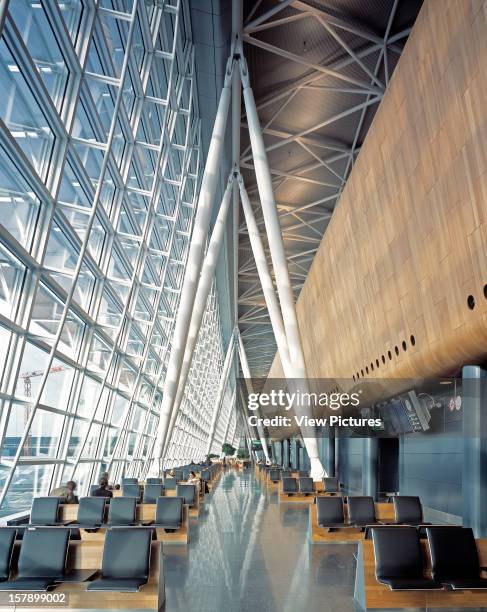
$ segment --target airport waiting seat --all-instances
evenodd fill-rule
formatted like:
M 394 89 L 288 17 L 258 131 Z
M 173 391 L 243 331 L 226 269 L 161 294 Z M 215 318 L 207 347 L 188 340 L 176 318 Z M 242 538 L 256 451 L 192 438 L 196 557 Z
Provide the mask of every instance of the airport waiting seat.
M 113 498 L 109 506 L 108 520 L 107 524 L 110 526 L 127 526 L 135 524 L 137 499 L 132 497 L 119 497 L 117 498 Z
M 375 506 L 373 498 L 370 496 L 349 496 L 347 501 L 349 522 L 351 525 L 363 527 L 375 524 L 382 524 L 376 519 L 375 510 Z
M 129 477 L 125 477 L 123 478 L 122 479 L 122 486 L 125 485 L 134 484 L 138 484 L 138 480 L 137 478 Z
M 183 480 L 183 470 L 181 469 L 175 469 L 174 471 L 176 480 L 178 481 Z
M 442 527 L 426 528 L 432 563 L 432 575 L 434 580 L 445 585 L 454 590 L 468 590 L 487 589 L 487 579 L 480 576 L 481 571 L 475 538 L 471 528 L 455 527 L 450 526 Z
M 288 469 L 281 471 L 281 478 L 288 478 L 292 477 L 292 473 L 291 470 L 286 470 Z
M 155 484 L 163 484 L 163 480 L 161 478 L 149 477 L 146 480 L 146 485 Z
M 24 533 L 18 563 L 18 573 L 15 580 L 0 582 L 0 591 L 45 591 L 65 574 L 65 568 L 69 539 L 69 529 L 65 529 L 60 528 L 45 528 L 27 529 Z
M 104 515 L 106 498 L 102 497 L 85 497 L 80 499 L 78 510 L 77 521 L 70 523 L 70 525 L 75 525 L 80 528 L 85 529 L 98 529 L 104 522 Z
M 30 521 L 30 525 L 47 526 L 58 524 L 58 514 L 60 499 L 56 497 L 39 497 L 33 499 L 31 508 Z
M 156 503 L 158 498 L 162 496 L 164 492 L 162 484 L 146 484 L 144 488 L 143 503 L 152 503 L 152 504 Z
M 280 481 L 281 479 L 280 469 L 270 469 L 268 475 L 269 473 L 269 479 L 274 483 L 276 483 Z
M 414 526 L 424 524 L 423 519 L 423 515 L 421 503 L 419 497 L 415 496 L 394 496 L 393 500 L 395 515 L 395 522 L 398 524 L 406 524 Z
M 121 528 L 106 531 L 102 560 L 101 577 L 89 583 L 87 591 L 138 592 L 142 586 L 148 582 L 149 576 L 149 570 L 152 530 L 145 528 L 137 528 L 125 529 Z
M 309 477 L 299 477 L 298 481 L 299 483 L 299 490 L 300 494 L 307 495 L 314 494 L 314 490 L 313 479 Z
M 93 496 L 95 492 L 99 487 L 99 485 L 95 484 L 91 484 L 93 485 L 90 485 L 89 495 L 92 496 Z
M 184 468 L 182 472 L 183 480 L 187 480 L 189 477 L 189 475 L 192 470 L 192 468 Z
M 160 497 L 157 501 L 154 526 L 157 527 L 174 530 L 181 528 L 183 517 L 183 507 L 184 499 L 181 497 Z
M 9 576 L 11 558 L 17 530 L 9 528 L 0 528 L 0 582 L 8 580 Z
M 177 486 L 177 480 L 176 478 L 166 477 L 164 481 L 164 488 L 167 490 L 175 490 Z
M 341 497 L 316 497 L 317 513 L 317 522 L 320 527 L 337 528 L 342 527 L 346 527 L 344 516 L 344 512 L 343 501 Z
M 184 499 L 184 503 L 191 507 L 196 504 L 196 489 L 195 485 L 191 484 L 178 484 L 176 490 L 176 497 L 180 497 Z
M 309 477 L 309 471 L 305 470 L 299 470 L 298 473 L 298 477 Z
M 295 478 L 289 477 L 287 477 L 282 479 L 282 492 L 287 495 L 290 496 L 298 492 L 298 488 L 297 481 Z
M 125 497 L 133 497 L 137 499 L 140 499 L 141 494 L 141 490 L 139 485 L 138 484 L 130 483 L 125 484 L 125 482 L 122 487 L 122 496 Z
M 208 482 L 211 480 L 211 474 L 210 470 L 201 470 L 200 476 L 203 481 Z
M 334 495 L 340 492 L 340 488 L 338 478 L 334 477 L 326 477 L 322 479 L 323 485 L 323 491 L 330 494 Z
M 372 535 L 375 558 L 375 571 L 377 580 L 386 585 L 392 590 L 420 590 L 441 589 L 442 585 L 434 580 L 424 577 L 423 557 L 418 530 L 414 527 L 407 526 L 403 527 L 394 526 L 388 527 L 372 528 Z

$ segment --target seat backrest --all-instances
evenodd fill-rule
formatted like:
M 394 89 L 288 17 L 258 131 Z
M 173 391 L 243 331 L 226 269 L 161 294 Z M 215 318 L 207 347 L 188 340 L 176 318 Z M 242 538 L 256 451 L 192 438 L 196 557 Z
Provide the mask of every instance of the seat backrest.
M 316 500 L 318 524 L 340 524 L 344 522 L 344 514 L 343 501 L 341 497 L 317 497 Z
M 146 484 L 162 484 L 162 479 L 160 478 L 154 478 L 148 477 L 146 480 Z
M 141 498 L 140 497 L 140 486 L 137 484 L 129 483 L 127 484 L 123 484 L 122 489 L 122 496 L 127 497 Z
M 309 476 L 309 472 L 306 470 L 299 470 L 298 473 L 298 477 L 307 477 Z
M 290 477 L 286 477 L 282 479 L 283 492 L 288 493 L 292 493 L 297 492 L 298 489 L 297 484 L 297 480 L 294 478 Z
M 175 490 L 177 485 L 177 481 L 176 478 L 166 477 L 164 481 L 164 488 L 167 490 Z
M 138 480 L 137 478 L 129 477 L 126 477 L 122 478 L 122 485 L 137 484 L 138 484 Z
M 9 576 L 11 556 L 16 535 L 16 529 L 2 528 L 0 530 L 0 581 L 8 580 Z
M 91 486 L 90 484 L 90 496 L 94 495 L 94 493 L 99 487 L 100 486 L 96 484 L 92 484 Z
M 189 475 L 192 470 L 190 469 L 192 468 L 184 468 L 182 472 L 183 478 L 183 480 L 185 480 L 189 478 Z
M 56 577 L 64 575 L 66 562 L 70 531 L 57 526 L 56 528 L 46 528 L 28 529 L 24 531 L 18 563 L 18 578 L 24 578 Z
M 372 529 L 372 535 L 375 557 L 376 578 L 423 578 L 423 559 L 418 530 L 413 527 L 398 527 L 381 527 Z
M 175 476 L 176 480 L 182 480 L 183 478 L 183 470 L 181 469 L 175 469 L 174 472 L 175 472 Z
M 178 484 L 176 490 L 176 496 L 184 498 L 184 503 L 192 506 L 195 502 L 196 496 L 196 489 L 195 485 L 191 484 Z
M 128 525 L 134 522 L 135 518 L 137 499 L 132 497 L 116 497 L 111 500 L 109 507 L 108 522 L 109 525 Z
M 269 472 L 269 477 L 271 481 L 279 481 L 280 479 L 280 471 L 277 469 L 271 469 Z
M 39 497 L 33 499 L 31 510 L 30 521 L 31 524 L 40 525 L 48 525 L 56 523 L 58 519 L 58 512 L 60 500 L 58 497 Z
M 181 497 L 161 497 L 157 499 L 155 522 L 156 525 L 173 525 L 177 526 L 181 525 L 184 499 Z
M 375 522 L 376 520 L 374 499 L 370 496 L 348 496 L 348 514 L 350 523 L 364 525 Z
M 289 470 L 282 470 L 281 473 L 281 478 L 285 478 L 292 477 L 292 472 Z
M 211 477 L 211 473 L 210 470 L 202 470 L 200 474 L 202 479 L 203 480 L 207 482 L 210 481 Z
M 79 505 L 77 522 L 81 525 L 92 525 L 104 523 L 104 513 L 106 498 L 102 497 L 85 497 L 80 499 Z
M 102 564 L 102 577 L 108 579 L 147 579 L 149 575 L 149 570 L 152 530 L 144 528 L 118 529 L 108 530 L 105 536 Z
M 156 503 L 158 498 L 163 495 L 163 486 L 160 484 L 146 484 L 144 488 L 144 492 L 143 501 L 145 503 Z
M 417 524 L 423 522 L 423 516 L 421 503 L 419 497 L 415 496 L 394 496 L 393 501 L 395 513 L 395 520 L 399 523 L 408 523 Z
M 323 483 L 324 491 L 327 492 L 334 493 L 339 492 L 339 487 L 338 478 L 334 477 L 327 477 L 323 478 Z
M 299 477 L 299 488 L 300 492 L 305 493 L 310 493 L 314 492 L 313 479 L 309 477 Z
M 459 579 L 478 578 L 480 574 L 480 567 L 477 547 L 472 529 L 468 528 L 447 526 L 439 527 L 426 527 L 431 557 L 433 578 L 439 581 L 451 579 Z

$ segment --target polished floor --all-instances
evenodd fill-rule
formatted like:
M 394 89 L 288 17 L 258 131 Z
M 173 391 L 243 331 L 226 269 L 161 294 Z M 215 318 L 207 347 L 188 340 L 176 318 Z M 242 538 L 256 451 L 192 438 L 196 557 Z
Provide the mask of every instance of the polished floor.
M 207 497 L 199 518 L 191 526 L 189 547 L 185 548 L 177 546 L 166 546 L 166 612 L 294 612 L 298 610 L 309 612 L 348 612 L 354 610 L 353 593 L 356 545 L 343 545 L 311 546 L 308 533 L 309 529 L 308 507 L 279 504 L 276 492 L 268 493 L 248 470 L 242 474 L 230 470 L 222 476 L 212 494 Z

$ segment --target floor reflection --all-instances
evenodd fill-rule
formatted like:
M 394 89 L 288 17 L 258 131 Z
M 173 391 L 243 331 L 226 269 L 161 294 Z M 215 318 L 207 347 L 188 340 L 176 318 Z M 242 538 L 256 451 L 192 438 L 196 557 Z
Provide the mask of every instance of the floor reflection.
M 277 493 L 264 491 L 249 470 L 243 474 L 231 472 L 223 475 L 213 493 L 206 498 L 204 511 L 190 527 L 190 543 L 187 549 L 166 545 L 166 612 L 293 612 L 297 610 L 345 612 L 353 612 L 354 545 L 310 546 L 308 535 L 308 506 L 287 507 L 278 503 Z

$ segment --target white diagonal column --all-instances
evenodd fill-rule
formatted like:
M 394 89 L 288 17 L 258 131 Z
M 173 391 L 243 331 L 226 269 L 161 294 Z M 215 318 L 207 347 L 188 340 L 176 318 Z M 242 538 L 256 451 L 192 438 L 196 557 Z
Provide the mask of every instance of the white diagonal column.
M 233 332 L 228 346 L 226 355 L 221 376 L 216 400 L 209 432 L 207 446 L 207 456 L 211 451 L 211 449 L 218 419 L 226 388 L 233 358 L 235 346 L 235 335 Z
M 306 392 L 308 388 L 305 363 L 298 324 L 295 310 L 294 295 L 289 275 L 279 219 L 273 192 L 270 170 L 254 98 L 250 84 L 246 60 L 242 56 L 239 63 L 243 89 L 243 94 L 256 178 L 276 281 L 289 354 L 290 376 L 299 387 L 302 392 Z M 320 480 L 325 474 L 319 455 L 316 437 L 303 437 L 311 465 L 311 477 L 315 480 Z M 299 410 L 300 416 L 312 416 L 310 410 L 303 406 Z
M 166 438 L 165 451 L 170 443 L 172 433 L 181 404 L 194 353 L 213 280 L 215 271 L 223 241 L 232 194 L 233 178 L 233 173 L 229 178 L 216 221 L 214 225 L 211 237 L 202 268 L 194 303 L 186 345 L 179 375 L 177 392 L 171 410 L 171 417 Z
M 195 297 L 204 255 L 212 209 L 217 187 L 231 93 L 231 87 L 234 64 L 231 57 L 227 65 L 224 86 L 222 90 L 217 111 L 199 195 L 197 208 L 177 315 L 170 357 L 164 384 L 162 405 L 156 441 L 154 447 L 154 461 L 151 470 L 158 473 L 159 468 L 158 462 L 162 457 L 171 415 L 172 408 L 177 391 L 180 372 L 184 355 Z
M 238 351 L 243 375 L 248 389 L 248 393 L 254 393 L 251 374 L 244 345 L 239 331 L 237 331 L 238 337 Z M 270 464 L 271 462 L 269 457 L 267 444 L 264 431 L 260 421 L 257 426 L 257 430 L 267 463 Z M 260 416 L 259 412 L 258 410 L 256 416 Z M 244 410 L 246 410 L 245 402 L 244 404 Z

